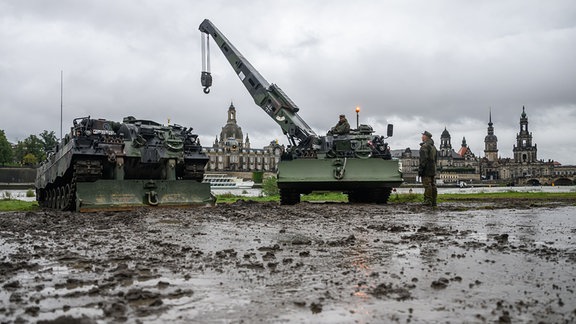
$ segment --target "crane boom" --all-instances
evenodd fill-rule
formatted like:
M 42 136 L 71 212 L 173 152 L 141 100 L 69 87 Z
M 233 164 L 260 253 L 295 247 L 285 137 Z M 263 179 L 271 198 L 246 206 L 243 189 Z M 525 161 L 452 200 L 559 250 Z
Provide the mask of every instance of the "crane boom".
M 288 138 L 292 145 L 310 145 L 317 136 L 314 132 L 298 114 L 299 109 L 293 101 L 275 84 L 270 84 L 230 42 L 215 26 L 210 20 L 206 19 L 199 25 L 199 29 L 202 33 L 212 37 L 252 97 L 255 103 L 259 106 L 282 128 L 283 132 Z M 209 37 L 203 37 L 203 41 L 202 45 L 203 51 L 203 67 L 208 64 L 208 71 L 202 71 L 202 85 L 205 87 L 204 92 L 208 94 L 212 81 L 209 69 Z M 203 49 L 207 47 L 208 53 Z

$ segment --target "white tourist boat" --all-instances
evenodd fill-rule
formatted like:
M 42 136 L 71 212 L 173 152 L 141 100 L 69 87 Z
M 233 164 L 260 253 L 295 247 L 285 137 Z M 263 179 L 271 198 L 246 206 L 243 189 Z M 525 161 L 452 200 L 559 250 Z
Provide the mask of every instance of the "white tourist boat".
M 204 174 L 203 183 L 210 183 L 211 189 L 246 189 L 254 187 L 254 181 L 250 180 L 246 180 L 233 176 L 226 174 Z

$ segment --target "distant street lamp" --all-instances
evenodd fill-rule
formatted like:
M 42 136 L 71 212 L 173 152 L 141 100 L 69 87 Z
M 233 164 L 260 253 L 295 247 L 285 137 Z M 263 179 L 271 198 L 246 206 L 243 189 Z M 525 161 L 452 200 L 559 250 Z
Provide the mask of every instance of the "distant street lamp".
M 356 111 L 357 123 L 357 129 L 359 126 L 359 116 L 360 108 L 358 105 L 355 110 Z

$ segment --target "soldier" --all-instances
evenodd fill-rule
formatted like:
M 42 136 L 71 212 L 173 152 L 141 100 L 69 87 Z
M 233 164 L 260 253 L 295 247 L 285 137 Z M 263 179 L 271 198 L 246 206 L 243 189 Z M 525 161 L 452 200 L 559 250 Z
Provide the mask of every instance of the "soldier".
M 435 179 L 436 172 L 437 150 L 432 139 L 432 134 L 427 131 L 424 131 L 421 136 L 422 141 L 419 153 L 420 156 L 419 161 L 419 166 L 418 175 L 422 178 L 422 182 L 425 190 L 424 193 L 424 204 L 430 206 L 435 207 L 437 204 L 437 189 Z
M 346 115 L 341 114 L 339 117 L 339 121 L 330 131 L 331 134 L 335 134 L 339 135 L 348 134 L 350 130 L 350 126 L 345 116 Z

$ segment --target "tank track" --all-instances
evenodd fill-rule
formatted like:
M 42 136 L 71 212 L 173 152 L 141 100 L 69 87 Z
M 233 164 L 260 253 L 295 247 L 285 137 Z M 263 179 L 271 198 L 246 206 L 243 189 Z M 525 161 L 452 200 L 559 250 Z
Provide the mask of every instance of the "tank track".
M 392 188 L 377 188 L 375 189 L 365 190 L 361 190 L 353 191 L 348 193 L 348 199 L 350 203 L 367 203 L 386 204 L 391 194 Z
M 294 205 L 300 203 L 300 193 L 297 191 L 293 189 L 280 189 L 280 204 L 283 205 Z
M 50 188 L 42 189 L 41 197 L 45 198 L 39 202 L 42 207 L 67 211 L 72 211 L 76 210 L 76 185 L 78 181 L 83 182 L 90 182 L 98 180 L 102 177 L 102 166 L 100 161 L 96 160 L 79 160 L 74 163 L 72 174 L 71 176 L 66 176 L 56 185 L 52 185 Z

